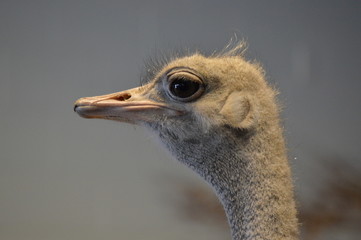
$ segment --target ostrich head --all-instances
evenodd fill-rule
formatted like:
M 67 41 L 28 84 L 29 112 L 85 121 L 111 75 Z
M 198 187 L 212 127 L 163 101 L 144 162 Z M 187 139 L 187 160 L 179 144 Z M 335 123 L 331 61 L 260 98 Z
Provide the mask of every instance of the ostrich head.
M 107 95 L 79 99 L 75 104 L 74 110 L 82 117 L 107 119 L 130 123 L 144 126 L 158 135 L 161 141 L 176 159 L 186 164 L 204 178 L 215 190 L 225 208 L 231 226 L 233 239 L 252 239 L 256 236 L 261 236 L 261 239 L 282 239 L 286 236 L 292 240 L 297 234 L 297 227 L 290 174 L 281 129 L 279 125 L 278 110 L 274 97 L 276 93 L 266 82 L 260 67 L 247 61 L 232 50 L 226 53 L 207 57 L 197 54 L 176 59 L 165 64 L 161 69 L 151 76 L 148 83 L 140 87 Z
M 220 56 L 206 57 L 196 54 L 172 61 L 164 66 L 161 70 L 154 75 L 150 82 L 143 86 L 125 91 L 100 96 L 81 98 L 75 104 L 74 110 L 81 116 L 87 118 L 100 118 L 141 125 L 155 131 L 170 150 L 177 155 L 189 153 L 190 158 L 181 158 L 185 163 L 193 165 L 192 162 L 197 155 L 204 157 L 201 153 L 193 153 L 199 150 L 199 146 L 205 147 L 217 145 L 227 137 L 229 141 L 242 135 L 245 141 L 249 135 L 259 127 L 270 121 L 274 121 L 275 115 L 274 107 L 269 104 L 274 92 L 268 87 L 262 76 L 262 70 L 258 67 L 245 61 L 241 56 L 224 54 Z M 259 109 L 261 105 L 264 109 Z

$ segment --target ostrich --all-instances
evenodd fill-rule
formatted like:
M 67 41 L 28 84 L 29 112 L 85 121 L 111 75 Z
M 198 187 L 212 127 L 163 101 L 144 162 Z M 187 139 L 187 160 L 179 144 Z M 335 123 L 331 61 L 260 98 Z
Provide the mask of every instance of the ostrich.
M 208 56 L 198 53 L 191 54 L 166 61 L 161 67 L 148 66 L 147 71 L 148 82 L 140 87 L 106 95 L 82 98 L 75 102 L 74 111 L 84 118 L 96 118 L 112 120 L 144 126 L 156 134 L 162 144 L 176 159 L 190 167 L 212 186 L 224 207 L 234 240 L 265 240 L 298 239 L 298 227 L 290 169 L 288 163 L 279 117 L 279 109 L 275 99 L 276 91 L 266 83 L 263 71 L 259 65 L 246 61 L 241 52 L 241 43 L 231 49 Z

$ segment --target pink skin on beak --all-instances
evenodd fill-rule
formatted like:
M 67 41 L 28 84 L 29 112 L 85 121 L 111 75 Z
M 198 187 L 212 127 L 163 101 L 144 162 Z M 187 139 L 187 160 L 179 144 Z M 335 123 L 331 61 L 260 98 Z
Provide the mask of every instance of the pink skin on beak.
M 156 121 L 154 120 L 159 119 L 159 115 L 174 116 L 181 115 L 183 111 L 168 107 L 166 104 L 153 101 L 147 98 L 143 95 L 141 93 L 142 88 L 134 88 L 129 90 L 121 92 L 98 96 L 81 98 L 76 101 L 74 105 L 74 111 L 78 113 L 81 117 L 88 118 L 93 118 L 108 119 L 131 123 Z

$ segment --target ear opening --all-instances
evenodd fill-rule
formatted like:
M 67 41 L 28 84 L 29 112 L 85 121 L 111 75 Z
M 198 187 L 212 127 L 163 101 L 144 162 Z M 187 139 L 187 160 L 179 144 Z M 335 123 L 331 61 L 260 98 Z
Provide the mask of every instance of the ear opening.
M 250 129 L 255 126 L 257 120 L 255 111 L 254 102 L 251 97 L 245 95 L 239 91 L 235 91 L 230 94 L 227 99 L 220 112 L 224 118 L 226 124 L 232 127 L 242 129 Z

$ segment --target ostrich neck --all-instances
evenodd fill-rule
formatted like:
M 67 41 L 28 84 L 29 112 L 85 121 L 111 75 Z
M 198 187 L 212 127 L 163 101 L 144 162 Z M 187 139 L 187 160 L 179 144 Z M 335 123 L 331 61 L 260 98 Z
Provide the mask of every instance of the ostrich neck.
M 224 138 L 224 133 L 214 132 L 202 137 L 201 141 L 196 139 L 183 139 L 182 144 L 178 139 L 166 134 L 160 136 L 167 147 L 178 159 L 200 174 L 215 190 L 225 210 L 230 225 L 233 240 L 249 240 L 260 239 L 264 240 L 297 239 L 298 234 L 295 205 L 293 197 L 293 187 L 282 135 L 272 136 L 275 131 L 264 133 L 252 136 L 246 140 L 236 137 Z
M 227 167 L 223 168 L 222 174 L 210 177 L 210 183 L 214 188 L 223 205 L 231 228 L 232 236 L 233 240 L 269 239 L 267 240 L 293 239 L 297 239 L 297 226 L 295 206 L 293 195 L 292 183 L 290 175 L 290 170 L 285 156 L 278 155 L 272 155 L 268 152 L 263 152 L 259 150 L 256 153 L 252 151 L 248 152 L 243 150 L 241 154 L 237 154 L 232 159 L 232 163 Z

